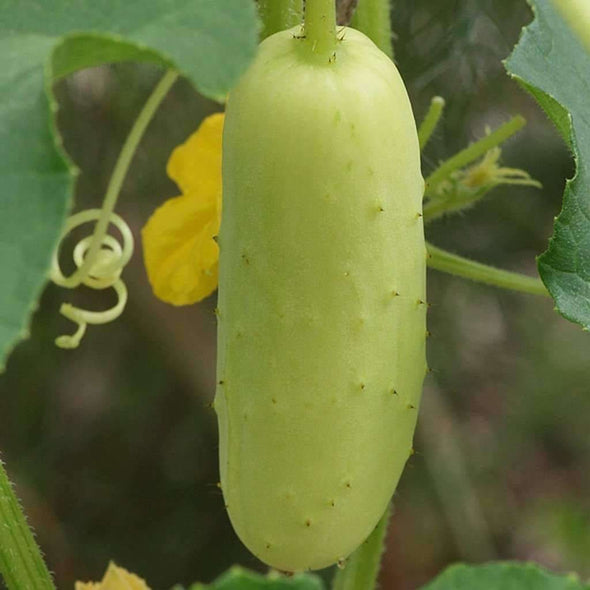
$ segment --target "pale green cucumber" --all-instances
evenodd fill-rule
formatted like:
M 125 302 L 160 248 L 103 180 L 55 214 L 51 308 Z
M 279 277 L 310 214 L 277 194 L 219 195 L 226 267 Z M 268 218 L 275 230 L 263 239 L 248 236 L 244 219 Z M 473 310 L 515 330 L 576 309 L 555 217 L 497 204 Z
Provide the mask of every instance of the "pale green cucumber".
M 590 51 L 590 4 L 589 0 L 553 0 L 554 5 L 561 13 L 581 41 L 585 44 L 586 48 Z
M 348 556 L 371 533 L 390 500 L 411 449 L 425 367 L 425 248 L 421 210 L 423 190 L 417 133 L 406 90 L 394 64 L 364 35 L 352 29 L 341 30 L 336 53 L 322 59 L 308 50 L 296 29 L 275 34 L 261 44 L 257 58 L 229 98 L 223 140 L 223 214 L 219 239 L 220 255 L 218 319 L 218 383 L 215 405 L 219 420 L 221 485 L 231 521 L 239 537 L 256 556 L 277 569 L 291 571 L 322 568 Z

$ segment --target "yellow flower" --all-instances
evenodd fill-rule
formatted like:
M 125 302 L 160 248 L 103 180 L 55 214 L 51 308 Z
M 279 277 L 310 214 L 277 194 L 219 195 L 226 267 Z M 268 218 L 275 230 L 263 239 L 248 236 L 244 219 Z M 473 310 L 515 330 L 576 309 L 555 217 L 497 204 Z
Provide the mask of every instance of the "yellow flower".
M 101 582 L 87 582 L 89 583 L 76 582 L 75 586 L 75 590 L 150 590 L 144 580 L 111 562 L 108 567 L 106 572 Z
M 481 161 L 470 167 L 456 173 L 455 177 L 467 187 L 475 189 L 485 187 L 491 188 L 500 184 L 506 184 L 532 186 L 538 188 L 542 188 L 542 185 L 537 181 L 531 178 L 527 172 L 519 169 L 500 167 L 498 163 L 501 156 L 501 149 L 497 146 L 488 151 Z
M 219 248 L 214 238 L 218 235 L 221 213 L 221 145 L 224 114 L 218 113 L 206 118 L 195 133 L 173 151 L 167 166 L 167 174 L 180 188 L 182 195 L 168 200 L 154 212 L 142 231 L 144 260 L 149 280 L 156 296 L 166 302 L 176 305 L 184 305 L 194 303 L 210 295 L 217 288 Z

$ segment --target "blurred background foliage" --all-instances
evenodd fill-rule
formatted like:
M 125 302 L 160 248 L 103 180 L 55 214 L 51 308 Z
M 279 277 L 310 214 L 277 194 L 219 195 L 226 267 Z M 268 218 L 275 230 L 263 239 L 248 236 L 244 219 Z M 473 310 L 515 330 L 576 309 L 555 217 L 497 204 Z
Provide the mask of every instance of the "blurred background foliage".
M 99 309 L 112 305 L 111 293 L 67 292 L 49 285 L 34 318 L 31 338 L 16 349 L 0 379 L 0 448 L 60 588 L 72 588 L 75 579 L 99 579 L 110 558 L 145 577 L 153 588 L 168 588 L 177 582 L 208 581 L 235 562 L 261 569 L 232 533 L 218 488 L 216 422 L 209 405 L 215 384 L 215 298 L 185 309 L 165 305 L 152 296 L 143 267 L 139 231 L 153 209 L 178 191 L 164 173 L 168 154 L 220 105 L 206 101 L 181 80 L 162 105 L 136 157 L 117 210 L 132 226 L 139 246 L 125 274 L 130 293 L 128 308 L 121 319 L 107 327 L 90 327 L 80 349 L 69 352 L 54 347 L 53 338 L 74 328 L 57 313 L 62 300 Z M 590 576 L 590 468 L 590 337 L 555 314 L 550 300 L 488 288 L 431 271 L 429 275 L 429 361 L 432 371 L 426 382 L 415 449 L 398 489 L 381 580 L 384 589 L 409 590 L 418 587 L 451 562 L 499 559 L 535 560 L 550 568 Z M 448 103 L 445 116 L 423 158 L 425 175 L 440 161 L 518 112 L 526 116 L 529 126 L 504 147 L 503 164 L 527 169 L 545 188 L 499 187 L 469 213 L 440 220 L 426 230 L 434 244 L 497 266 L 535 274 L 534 256 L 544 250 L 560 205 L 564 179 L 573 172 L 572 160 L 554 129 L 534 102 L 505 73 L 501 63 L 532 16 L 524 0 L 398 0 L 393 8 L 396 60 L 407 85 L 418 120 L 424 115 L 432 95 L 442 95 Z M 151 67 L 121 64 L 82 72 L 56 87 L 62 108 L 59 121 L 67 149 L 81 170 L 74 208 L 98 207 L 121 145 L 134 118 L 162 73 Z M 64 267 L 69 255 L 68 240 L 63 249 Z

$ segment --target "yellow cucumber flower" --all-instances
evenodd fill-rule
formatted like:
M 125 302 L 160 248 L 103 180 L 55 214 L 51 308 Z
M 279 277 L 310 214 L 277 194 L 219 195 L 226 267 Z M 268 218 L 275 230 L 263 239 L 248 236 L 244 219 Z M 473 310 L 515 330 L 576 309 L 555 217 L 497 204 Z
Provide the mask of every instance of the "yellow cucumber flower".
M 154 212 L 142 230 L 144 260 L 149 280 L 155 295 L 161 300 L 176 305 L 192 304 L 210 295 L 217 287 L 219 250 L 215 239 L 218 234 L 221 216 L 222 183 L 221 178 L 221 146 L 224 114 L 218 113 L 205 118 L 195 133 L 173 151 L 167 166 L 167 174 L 180 188 L 182 195 L 168 200 Z
M 506 184 L 531 186 L 542 189 L 542 185 L 537 181 L 531 178 L 526 171 L 514 168 L 500 167 L 498 163 L 501 156 L 501 148 L 497 146 L 490 149 L 480 161 L 470 167 L 456 173 L 455 177 L 466 187 L 474 189 L 487 187 L 491 188 L 501 184 Z
M 150 590 L 144 580 L 111 562 L 108 567 L 106 572 L 101 582 L 90 582 L 86 583 L 80 582 L 76 582 L 75 586 L 75 590 Z

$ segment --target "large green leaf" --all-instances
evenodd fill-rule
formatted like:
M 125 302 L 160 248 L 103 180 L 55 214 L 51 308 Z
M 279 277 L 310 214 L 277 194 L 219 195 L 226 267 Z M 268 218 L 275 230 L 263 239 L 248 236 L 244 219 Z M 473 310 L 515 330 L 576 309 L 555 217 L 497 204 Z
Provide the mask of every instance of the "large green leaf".
M 3 357 L 19 338 L 26 337 L 26 323 L 46 280 L 51 254 L 57 242 L 70 202 L 72 175 L 52 136 L 49 112 L 56 109 L 51 93 L 52 82 L 80 69 L 104 63 L 134 60 L 151 62 L 174 67 L 189 78 L 203 94 L 218 99 L 224 96 L 254 55 L 257 42 L 257 26 L 254 2 L 250 0 L 111 0 L 42 0 L 0 0 L 0 54 L 4 56 L 0 75 L 0 218 L 0 368 Z
M 210 585 L 206 585 L 198 583 L 190 587 L 190 590 L 324 590 L 324 586 L 320 578 L 311 574 L 298 574 L 292 577 L 286 577 L 276 573 L 272 573 L 267 576 L 248 571 L 236 566 L 232 568 Z M 178 585 L 172 590 L 183 590 Z
M 530 92 L 553 121 L 573 152 L 577 166 L 576 176 L 567 183 L 562 210 L 554 225 L 554 233 L 547 251 L 537 259 L 540 275 L 555 301 L 559 312 L 568 319 L 590 330 L 590 56 L 549 0 L 529 0 L 535 13 L 535 21 L 524 30 L 519 43 L 506 63 L 507 70 Z
M 590 590 L 590 586 L 581 583 L 575 575 L 561 576 L 553 574 L 533 564 L 519 563 L 495 563 L 479 566 L 457 565 L 449 568 L 433 581 L 426 585 L 420 590 Z

